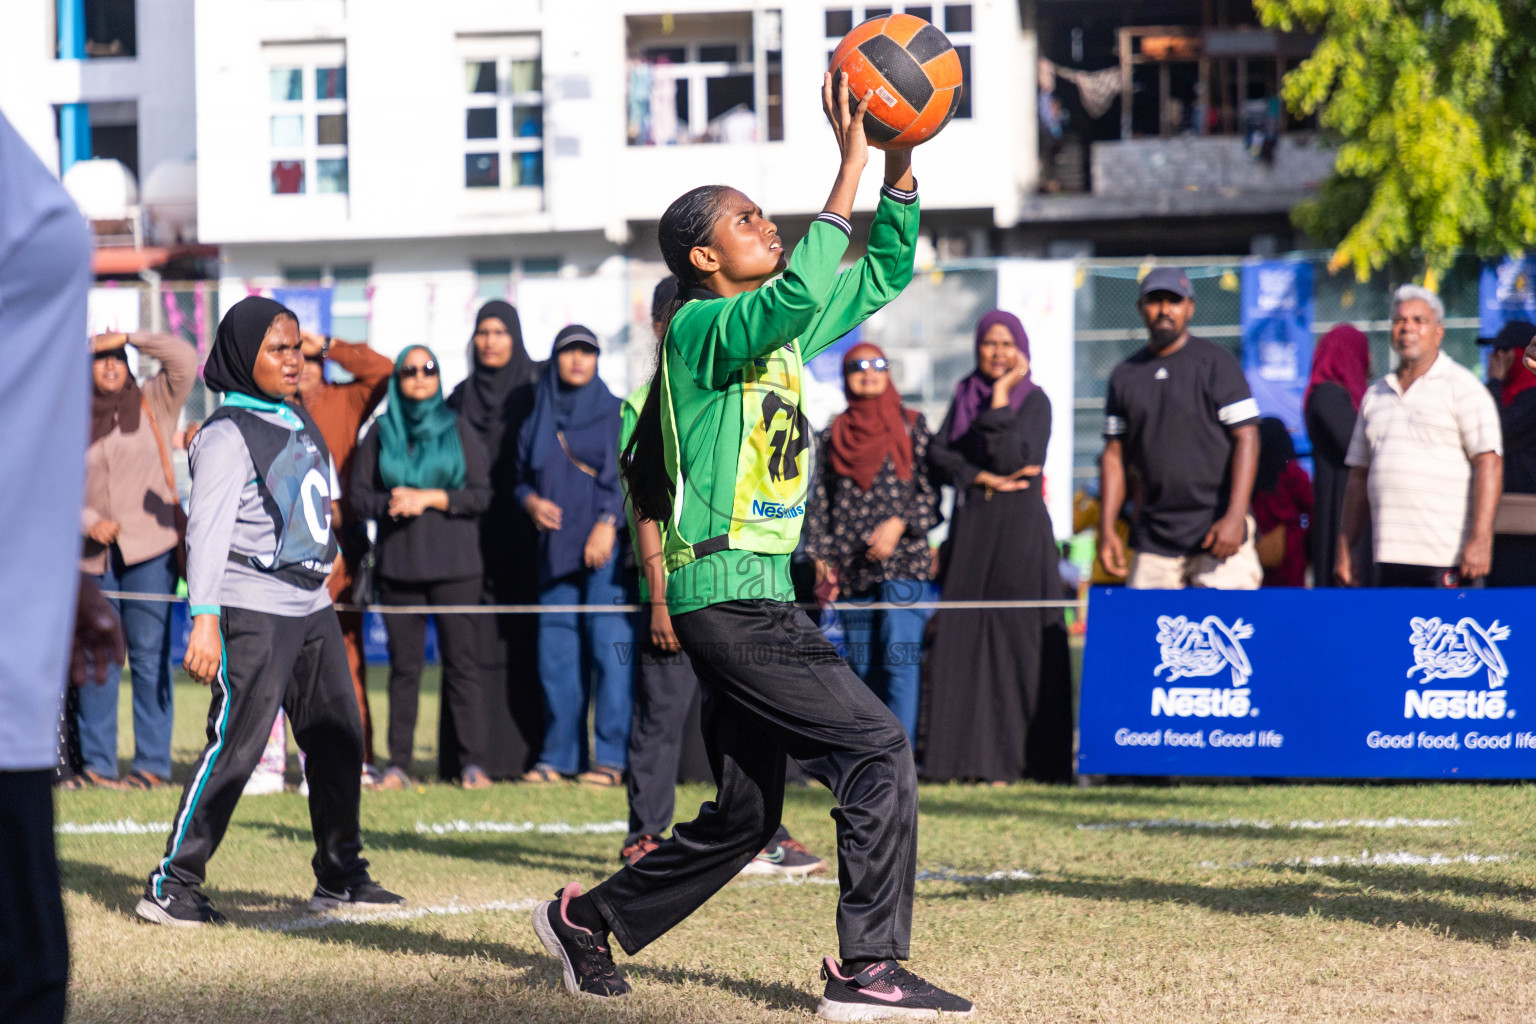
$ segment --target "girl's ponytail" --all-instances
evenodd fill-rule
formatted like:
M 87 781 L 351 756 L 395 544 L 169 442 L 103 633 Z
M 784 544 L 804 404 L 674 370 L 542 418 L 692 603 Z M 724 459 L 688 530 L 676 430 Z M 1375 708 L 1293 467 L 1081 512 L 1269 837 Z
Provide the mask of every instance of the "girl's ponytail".
M 686 301 L 685 291 L 698 284 L 697 273 L 688 257 L 693 248 L 712 243 L 714 225 L 728 186 L 714 185 L 695 188 L 671 203 L 658 224 L 658 240 L 664 260 L 677 281 L 663 281 L 653 296 L 652 319 L 657 331 L 656 366 L 636 426 L 620 458 L 620 469 L 637 517 L 664 524 L 671 516 L 675 497 L 675 484 L 665 465 L 661 417 L 662 360 L 666 358 L 665 339 L 674 315 Z

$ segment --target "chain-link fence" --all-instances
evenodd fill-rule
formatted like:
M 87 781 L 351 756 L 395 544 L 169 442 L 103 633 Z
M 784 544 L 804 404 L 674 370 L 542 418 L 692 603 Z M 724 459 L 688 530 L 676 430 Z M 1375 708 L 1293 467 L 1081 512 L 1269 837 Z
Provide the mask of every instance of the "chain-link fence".
M 904 293 L 865 324 L 863 337 L 883 347 L 893 362 L 893 381 L 909 404 L 922 410 L 935 428 L 943 417 L 956 382 L 973 368 L 973 328 L 980 316 L 998 305 L 998 260 L 979 260 L 943 265 L 918 274 Z M 1075 269 L 1074 379 L 1071 399 L 1075 417 L 1074 476 L 1081 483 L 1095 478 L 1104 400 L 1112 367 L 1145 344 L 1146 332 L 1135 307 L 1140 279 L 1154 262 L 1104 260 L 1080 262 Z M 1349 271 L 1330 275 L 1323 254 L 1296 254 L 1287 258 L 1313 263 L 1314 332 L 1319 335 L 1341 321 L 1360 327 L 1371 340 L 1373 374 L 1379 376 L 1392 366 L 1388 337 L 1391 293 L 1401 281 L 1385 273 L 1359 284 Z M 139 327 L 175 334 L 206 354 L 224 306 L 248 293 L 246 287 L 221 297 L 219 282 L 164 282 L 156 286 L 137 283 L 114 286 L 140 291 Z M 607 307 L 628 297 L 627 308 L 603 316 L 590 307 L 582 314 L 628 326 L 608 339 L 620 351 L 605 352 L 604 375 L 618 389 L 636 384 L 651 356 L 646 315 L 651 282 L 634 272 L 623 288 L 593 286 L 593 302 Z M 1197 305 L 1192 331 L 1238 353 L 1241 340 L 1240 283 L 1244 261 L 1203 259 L 1180 263 L 1193 283 Z M 1477 367 L 1479 260 L 1466 257 L 1438 282 L 1437 289 L 1447 308 L 1445 352 L 1463 365 Z M 820 426 L 842 407 L 841 389 L 833 372 L 823 371 L 807 389 L 809 419 Z M 374 293 L 392 289 L 431 298 L 436 286 L 428 274 L 403 282 L 397 275 L 369 290 L 371 305 Z M 370 324 L 371 344 L 390 355 L 422 338 L 393 336 L 387 324 Z M 186 420 L 202 420 L 217 402 L 199 382 L 185 410 Z M 551 318 L 531 307 L 539 300 L 526 295 L 525 328 Z M 468 322 L 447 326 L 444 337 L 468 339 Z M 402 298 L 391 297 L 390 311 L 408 321 Z M 1036 362 L 1052 356 L 1036 347 Z M 539 349 L 538 339 L 529 338 L 530 348 Z

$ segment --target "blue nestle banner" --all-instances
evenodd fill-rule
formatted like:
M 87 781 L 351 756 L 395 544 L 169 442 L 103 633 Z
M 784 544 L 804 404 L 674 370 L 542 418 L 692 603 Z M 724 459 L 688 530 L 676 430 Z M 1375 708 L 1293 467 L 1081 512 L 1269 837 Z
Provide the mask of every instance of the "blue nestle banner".
M 1481 271 L 1479 293 L 1480 333 L 1486 337 L 1493 337 L 1505 323 L 1511 320 L 1536 320 L 1536 258 L 1507 258 L 1496 264 L 1487 262 Z
M 1079 770 L 1080 774 L 1344 778 L 1536 778 L 1536 627 L 1517 613 L 1536 597 L 1530 590 L 1382 590 L 1139 591 L 1097 587 L 1091 594 L 1081 693 Z
M 1263 415 L 1280 418 L 1294 437 L 1299 454 L 1310 453 L 1310 444 L 1305 429 L 1302 403 L 1310 371 L 1314 309 L 1311 263 L 1267 261 L 1244 265 L 1241 280 L 1241 313 L 1244 371 L 1253 394 Z
M 316 332 L 323 335 L 331 335 L 333 289 L 326 287 L 305 288 L 273 288 L 272 293 L 273 299 L 291 310 L 297 316 L 302 329 Z

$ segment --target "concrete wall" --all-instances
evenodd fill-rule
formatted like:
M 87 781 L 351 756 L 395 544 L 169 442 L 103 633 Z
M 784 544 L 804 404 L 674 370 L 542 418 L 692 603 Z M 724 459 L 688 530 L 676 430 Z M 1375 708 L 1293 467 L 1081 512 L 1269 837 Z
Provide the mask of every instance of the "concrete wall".
M 1272 165 L 1251 157 L 1238 136 L 1153 138 L 1093 143 L 1091 152 L 1093 192 L 1096 196 L 1132 196 L 1191 189 L 1222 194 L 1296 192 L 1314 188 L 1331 172 L 1335 153 L 1318 143 L 1311 134 L 1294 133 L 1280 136 Z

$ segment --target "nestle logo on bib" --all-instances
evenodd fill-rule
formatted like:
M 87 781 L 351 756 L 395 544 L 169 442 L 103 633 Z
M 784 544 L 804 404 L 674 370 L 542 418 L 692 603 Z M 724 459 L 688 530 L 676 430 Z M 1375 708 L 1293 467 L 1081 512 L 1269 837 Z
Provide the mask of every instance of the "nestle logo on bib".
M 1437 680 L 1465 679 L 1484 673 L 1487 689 L 1412 689 L 1405 691 L 1404 718 L 1498 719 L 1514 715 L 1507 705 L 1507 693 L 1503 688 L 1511 672 L 1498 645 L 1510 637 L 1511 629 L 1496 620 L 1486 628 L 1472 617 L 1462 617 L 1455 625 L 1437 618 L 1412 617 L 1410 623 L 1414 665 L 1406 671 L 1409 678 L 1422 671 L 1421 686 Z
M 797 518 L 803 515 L 805 507 L 803 503 L 792 506 L 777 502 L 770 502 L 754 499 L 751 508 L 751 514 L 771 519 L 784 519 Z
M 1150 714 L 1178 717 L 1247 717 L 1259 714 L 1251 705 L 1248 682 L 1254 671 L 1241 642 L 1253 636 L 1255 628 L 1239 619 L 1229 626 L 1217 616 L 1209 615 L 1197 622 L 1182 616 L 1158 616 L 1156 640 L 1160 647 L 1161 662 L 1154 670 L 1154 675 L 1161 676 L 1167 671 L 1166 682 L 1172 683 L 1185 678 L 1212 677 L 1224 671 L 1230 672 L 1231 687 L 1154 687 Z

